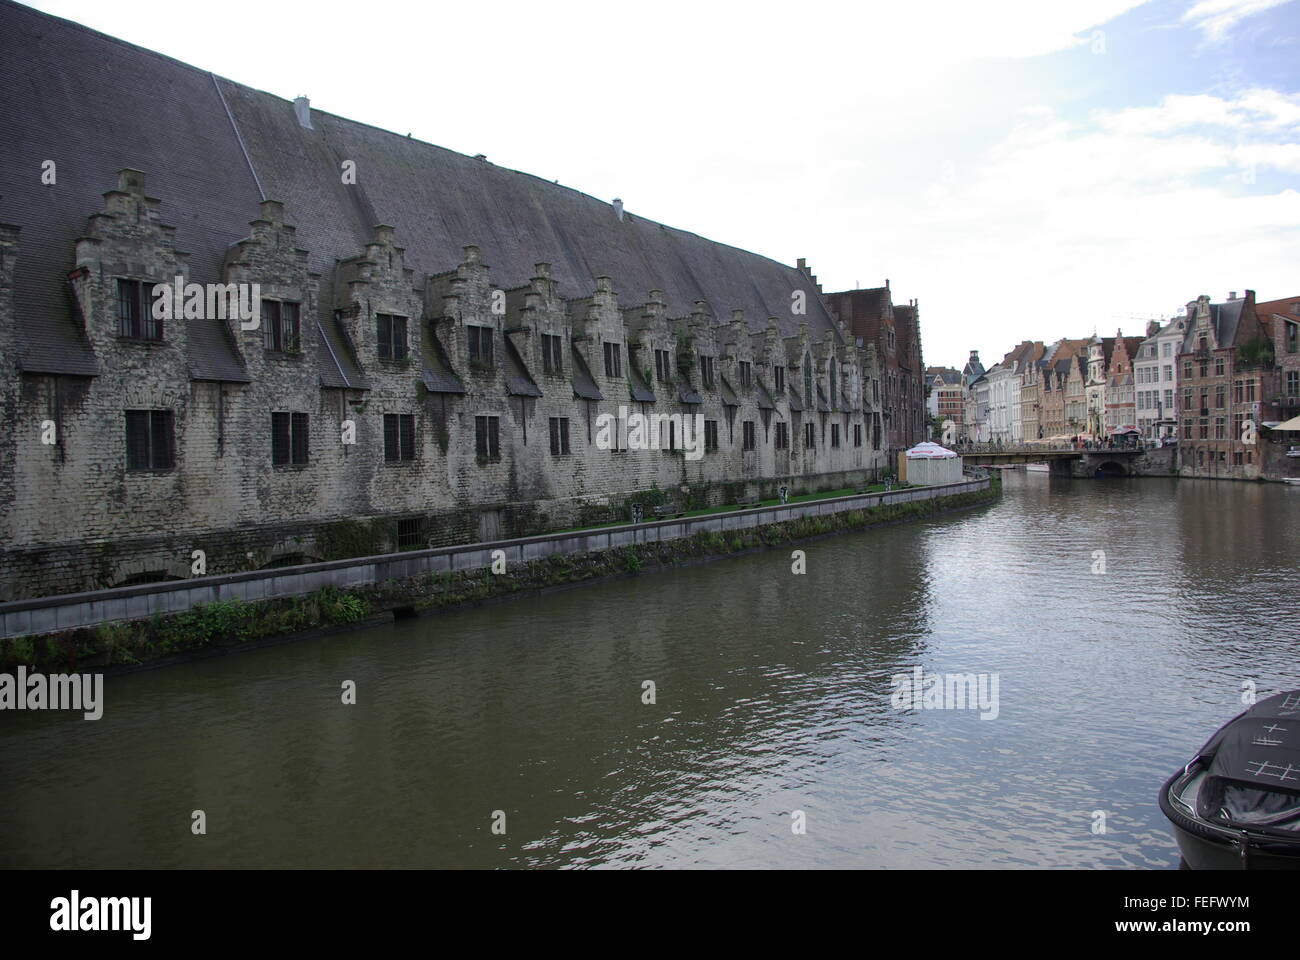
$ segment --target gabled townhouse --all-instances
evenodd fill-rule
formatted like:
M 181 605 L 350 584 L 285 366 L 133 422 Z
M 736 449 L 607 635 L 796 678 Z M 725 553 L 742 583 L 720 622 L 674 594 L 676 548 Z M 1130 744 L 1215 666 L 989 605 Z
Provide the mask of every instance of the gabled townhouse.
M 1205 294 L 1187 304 L 1186 327 L 1179 355 L 1179 412 L 1182 420 L 1179 441 L 1179 470 L 1185 476 L 1255 479 L 1262 475 L 1259 436 L 1260 424 L 1273 383 L 1273 342 L 1256 313 L 1254 291 L 1247 290 L 1243 298 L 1231 293 L 1227 302 L 1215 304 Z

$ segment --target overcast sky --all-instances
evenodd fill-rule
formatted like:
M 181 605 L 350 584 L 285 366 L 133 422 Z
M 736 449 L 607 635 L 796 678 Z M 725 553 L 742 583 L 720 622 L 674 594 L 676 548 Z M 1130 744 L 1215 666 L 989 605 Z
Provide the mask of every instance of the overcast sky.
M 606 200 L 622 196 L 629 211 L 790 263 L 805 256 L 827 291 L 891 283 L 896 300 L 920 299 L 925 362 L 959 366 L 972 347 L 990 364 L 1020 340 L 1141 333 L 1148 317 L 1169 317 L 1187 300 L 1253 288 L 1261 301 L 1300 293 L 1300 3 L 1295 0 L 1025 0 L 762 3 L 679 2 L 308 3 L 232 0 L 215 5 L 156 0 L 34 0 L 32 5 L 288 99 L 306 93 L 318 108 L 542 176 Z

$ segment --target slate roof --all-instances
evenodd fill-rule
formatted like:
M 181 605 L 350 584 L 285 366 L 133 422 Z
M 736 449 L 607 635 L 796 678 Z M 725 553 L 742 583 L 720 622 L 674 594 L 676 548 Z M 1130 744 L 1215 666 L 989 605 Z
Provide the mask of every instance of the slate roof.
M 1248 300 L 1243 298 L 1220 304 L 1209 303 L 1210 319 L 1215 331 L 1215 340 L 1220 348 L 1234 347 L 1246 342 L 1263 333 L 1263 329 L 1249 330 L 1250 321 L 1245 310 Z M 1197 344 L 1197 335 L 1195 317 L 1188 321 L 1182 348 L 1184 353 L 1194 352 Z
M 513 342 L 512 332 L 507 332 L 504 336 L 506 351 L 504 375 L 508 393 L 513 396 L 536 397 L 542 396 L 542 392 L 533 379 Z
M 647 382 L 640 369 L 634 364 L 629 364 L 629 383 L 631 398 L 637 402 L 655 402 L 656 398 L 651 384 Z
M 626 212 L 622 222 L 608 203 L 543 179 L 313 109 L 311 131 L 298 125 L 292 103 L 59 18 L 0 0 L 0 30 L 7 54 L 0 61 L 0 126 L 7 139 L 0 160 L 0 220 L 22 227 L 16 289 L 21 363 L 26 370 L 94 374 L 94 357 L 77 331 L 63 288 L 77 238 L 123 167 L 145 171 L 147 194 L 161 199 L 164 221 L 175 225 L 175 247 L 190 254 L 191 280 L 202 283 L 219 280 L 226 247 L 244 237 L 263 197 L 282 201 L 312 270 L 328 277 L 336 261 L 360 255 L 376 223 L 392 223 L 416 280 L 459 264 L 464 244 L 478 244 L 495 285 L 508 289 L 527 283 L 539 261 L 548 261 L 564 296 L 586 296 L 599 275 L 609 275 L 623 298 L 639 303 L 652 288 L 662 290 L 670 316 L 687 316 L 695 300 L 705 300 L 716 318 L 742 308 L 754 333 L 765 329 L 768 317 L 777 317 L 784 337 L 798 335 L 798 321 L 806 320 L 815 339 L 828 329 L 837 343 L 841 338 L 808 274 L 785 264 Z M 334 319 L 329 284 L 323 282 L 319 323 L 322 330 L 321 379 L 328 386 L 365 385 L 345 336 Z M 232 343 L 201 334 L 190 344 L 195 375 L 218 378 L 242 375 Z M 60 160 L 57 189 L 41 185 L 30 172 L 51 156 Z M 807 292 L 807 316 L 790 315 L 791 292 Z M 357 184 L 341 183 L 341 160 L 357 162 Z
M 466 393 L 464 385 L 451 366 L 441 342 L 437 337 L 430 322 L 422 339 L 422 357 L 423 361 L 422 378 L 427 389 L 432 392 L 441 393 Z
M 572 349 L 573 388 L 575 396 L 581 399 L 594 400 L 603 400 L 604 396 L 597 386 L 587 365 L 580 352 L 576 348 Z
M 719 373 L 719 391 L 722 402 L 724 406 L 728 406 L 735 407 L 739 406 L 738 400 L 734 391 L 724 376 Z
M 0 126 L 6 143 L 0 154 L 0 221 L 21 226 L 15 290 L 19 365 L 28 372 L 94 375 L 99 369 L 75 316 L 64 280 L 74 266 L 74 240 L 86 233 L 88 217 L 104 209 L 103 193 L 116 187 L 116 171 L 127 167 L 146 171 L 146 194 L 163 199 L 163 221 L 175 225 L 175 248 L 187 252 L 195 281 L 218 279 L 229 244 L 247 236 L 260 198 L 209 73 L 6 0 L 0 0 L 0 30 L 5 54 L 0 59 Z M 204 379 L 247 379 L 231 343 L 203 321 L 188 321 L 191 336 L 188 360 L 192 374 Z M 33 174 L 45 159 L 55 159 L 56 184 L 46 186 Z

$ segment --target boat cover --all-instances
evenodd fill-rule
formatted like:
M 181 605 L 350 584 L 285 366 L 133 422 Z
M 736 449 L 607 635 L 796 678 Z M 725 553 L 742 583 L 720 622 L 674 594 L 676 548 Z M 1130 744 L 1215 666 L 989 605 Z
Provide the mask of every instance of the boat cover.
M 1273 695 L 1260 701 L 1220 729 L 1201 751 L 1201 756 L 1212 756 L 1204 785 L 1198 795 L 1198 815 L 1209 821 L 1235 827 L 1300 832 L 1300 690 Z

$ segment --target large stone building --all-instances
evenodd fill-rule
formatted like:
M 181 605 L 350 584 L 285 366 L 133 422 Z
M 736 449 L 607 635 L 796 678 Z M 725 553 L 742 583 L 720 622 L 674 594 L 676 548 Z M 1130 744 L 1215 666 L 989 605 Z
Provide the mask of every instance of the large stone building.
M 0 412 L 0 599 L 516 535 L 626 516 L 630 502 L 722 503 L 791 482 L 797 489 L 847 484 L 887 465 L 887 449 L 923 439 L 920 342 L 915 305 L 896 308 L 886 299 L 877 326 L 839 323 L 808 272 L 671 228 L 565 187 L 274 97 L 59 19 L 0 0 L 0 130 Z M 179 279 L 214 297 L 175 300 L 176 316 L 156 315 L 153 288 Z M 245 318 L 225 309 L 257 284 L 261 307 Z M 647 437 L 619 414 L 662 415 Z
M 892 463 L 897 463 L 897 454 L 926 439 L 925 379 L 921 356 L 918 303 L 914 300 L 905 305 L 894 305 L 888 279 L 883 287 L 838 292 L 824 295 L 832 314 L 847 325 L 850 335 L 859 346 L 872 346 L 879 360 L 884 443 Z M 799 266 L 807 270 L 801 260 Z

